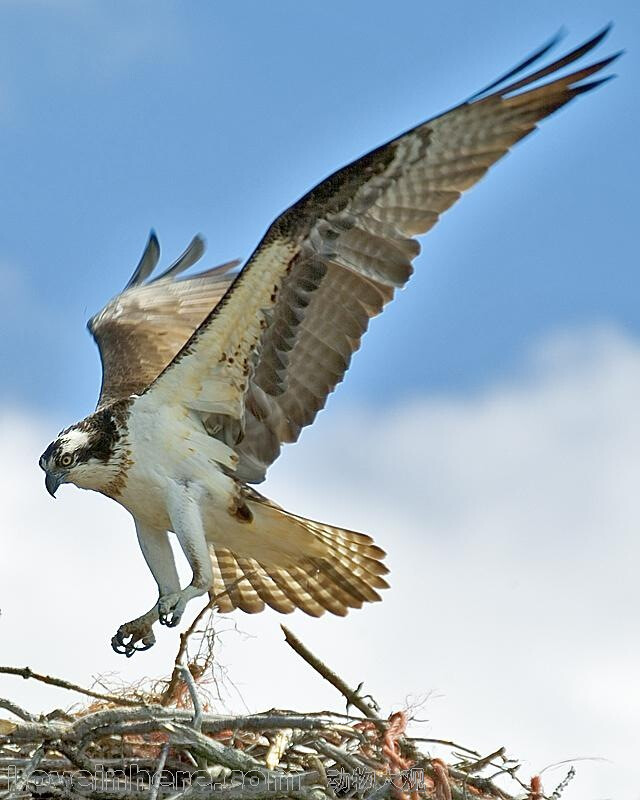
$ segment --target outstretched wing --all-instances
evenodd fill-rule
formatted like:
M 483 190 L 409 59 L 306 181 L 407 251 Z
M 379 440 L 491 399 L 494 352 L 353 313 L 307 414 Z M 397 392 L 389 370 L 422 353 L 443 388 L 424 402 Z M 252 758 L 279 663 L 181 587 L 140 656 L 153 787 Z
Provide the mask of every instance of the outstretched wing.
M 103 371 L 98 408 L 133 394 L 140 394 L 167 366 L 223 296 L 234 278 L 228 274 L 240 261 L 232 261 L 185 279 L 177 280 L 178 276 L 195 263 L 203 255 L 205 247 L 201 237 L 196 236 L 181 256 L 164 272 L 145 283 L 159 262 L 160 250 L 156 235 L 152 232 L 139 263 L 123 292 L 115 297 L 89 321 L 88 327 L 99 348 Z
M 277 457 L 282 443 L 295 441 L 303 427 L 311 422 L 347 369 L 369 322 L 407 281 L 420 248 L 415 236 L 430 230 L 445 211 L 518 141 L 533 131 L 538 122 L 603 80 L 586 80 L 609 64 L 615 56 L 557 78 L 557 72 L 597 46 L 606 30 L 561 59 L 502 88 L 495 88 L 527 67 L 550 49 L 546 46 L 465 103 L 406 132 L 330 176 L 292 206 L 274 222 L 227 293 L 148 392 L 159 402 L 179 403 L 200 413 L 209 432 L 233 448 L 238 458 L 236 476 L 252 483 L 263 479 L 267 466 Z M 531 89 L 531 85 L 551 74 L 553 80 Z

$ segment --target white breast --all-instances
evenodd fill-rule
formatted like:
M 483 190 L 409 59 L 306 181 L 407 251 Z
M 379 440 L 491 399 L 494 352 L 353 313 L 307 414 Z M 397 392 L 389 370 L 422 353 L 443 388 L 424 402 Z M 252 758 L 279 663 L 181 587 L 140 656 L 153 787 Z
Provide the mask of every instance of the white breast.
M 206 495 L 208 503 L 225 511 L 229 508 L 235 484 L 220 468 L 234 469 L 237 457 L 231 448 L 207 434 L 197 416 L 192 412 L 179 406 L 159 405 L 146 394 L 133 402 L 128 422 L 128 442 L 132 463 L 127 472 L 125 487 L 118 499 L 136 518 L 160 529 L 170 529 L 171 525 L 166 507 L 168 481 L 175 481 L 194 486 L 194 491 Z

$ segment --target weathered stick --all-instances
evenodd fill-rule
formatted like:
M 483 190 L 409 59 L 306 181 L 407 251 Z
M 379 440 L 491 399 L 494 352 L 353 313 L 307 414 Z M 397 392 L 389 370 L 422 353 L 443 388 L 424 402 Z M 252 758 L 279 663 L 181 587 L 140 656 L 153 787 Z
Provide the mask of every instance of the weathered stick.
M 156 800 L 158 795 L 159 790 L 162 777 L 162 772 L 164 768 L 169 750 L 169 744 L 165 743 L 162 747 L 157 765 L 154 774 L 149 794 L 149 800 Z
M 193 676 L 188 666 L 181 665 L 180 672 L 188 688 L 194 709 L 194 714 L 192 722 L 192 726 L 196 731 L 200 732 L 202 728 L 203 709 L 202 705 Z
M 33 679 L 43 683 L 83 694 L 92 698 L 106 701 L 116 705 L 132 707 L 144 705 L 142 702 L 121 697 L 115 695 L 99 693 L 70 682 L 50 676 L 37 673 L 32 670 L 28 667 L 21 668 L 13 667 L 4 667 L 0 666 L 0 674 L 7 674 L 19 676 L 25 679 Z
M 0 708 L 4 708 L 16 716 L 25 721 L 34 721 L 35 717 L 27 711 L 11 701 L 4 698 L 0 698 Z
M 13 800 L 14 797 L 19 796 L 22 792 L 33 772 L 37 769 L 45 754 L 46 750 L 44 744 L 39 746 L 33 755 L 29 763 L 15 784 L 10 790 L 6 796 L 6 800 Z
M 376 714 L 358 694 L 355 690 L 352 689 L 336 674 L 318 658 L 310 652 L 294 634 L 286 627 L 286 626 L 281 625 L 285 638 L 286 643 L 326 680 L 334 686 L 346 699 L 349 704 L 357 708 L 368 718 L 378 723 L 383 723 L 378 718 Z
M 201 622 L 207 613 L 213 609 L 220 598 L 227 594 L 229 590 L 234 589 L 242 580 L 247 580 L 248 576 L 243 576 L 232 583 L 229 588 L 211 597 L 206 604 L 200 611 L 186 630 L 180 634 L 180 644 L 174 662 L 174 667 L 170 680 L 163 693 L 160 701 L 162 705 L 167 706 L 174 700 L 174 696 L 180 679 L 180 672 L 190 639 L 196 631 L 198 626 Z

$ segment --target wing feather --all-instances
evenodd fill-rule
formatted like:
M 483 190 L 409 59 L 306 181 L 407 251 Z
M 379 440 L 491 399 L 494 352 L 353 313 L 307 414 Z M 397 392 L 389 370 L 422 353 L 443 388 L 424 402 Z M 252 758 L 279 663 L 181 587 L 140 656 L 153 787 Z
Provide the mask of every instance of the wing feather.
M 224 297 L 148 391 L 163 402 L 179 402 L 189 408 L 214 410 L 205 420 L 208 429 L 235 448 L 239 458 L 236 477 L 249 482 L 259 482 L 285 442 L 295 441 L 305 425 L 310 424 L 346 371 L 371 320 L 409 279 L 420 247 L 414 237 L 429 230 L 444 212 L 517 142 L 531 133 L 538 122 L 601 81 L 583 82 L 612 62 L 616 55 L 557 78 L 557 72 L 590 51 L 604 38 L 605 31 L 556 61 L 488 94 L 491 90 L 517 75 L 547 52 L 549 44 L 468 101 L 406 132 L 330 176 L 286 211 L 272 225 Z M 359 599 L 358 583 L 344 580 L 345 606 Z M 547 76 L 555 76 L 543 85 L 531 86 Z
M 229 271 L 240 262 L 233 261 L 184 279 L 176 280 L 177 276 L 196 262 L 204 253 L 204 240 L 198 236 L 193 239 L 185 251 L 165 272 L 145 283 L 157 265 L 160 253 L 157 236 L 152 232 L 139 263 L 125 289 L 88 322 L 88 327 L 99 348 L 103 369 L 102 386 L 98 403 L 98 408 L 134 394 L 141 394 L 172 360 L 192 334 L 223 296 L 232 281 Z

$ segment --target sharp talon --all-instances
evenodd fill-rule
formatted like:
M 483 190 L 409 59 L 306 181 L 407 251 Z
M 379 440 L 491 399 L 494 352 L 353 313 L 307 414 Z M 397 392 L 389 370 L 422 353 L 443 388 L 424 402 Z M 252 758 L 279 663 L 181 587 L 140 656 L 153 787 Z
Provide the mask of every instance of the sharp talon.
M 158 615 L 160 623 L 165 626 L 171 628 L 176 626 L 180 622 L 185 604 L 180 592 L 172 595 L 166 595 L 158 600 Z
M 111 639 L 111 644 L 112 648 L 115 652 L 120 654 L 124 654 L 126 646 L 125 646 L 122 635 L 119 630 Z
M 155 644 L 155 638 L 148 620 L 143 617 L 121 626 L 111 640 L 112 649 L 117 653 L 129 658 L 136 652 L 147 650 Z

